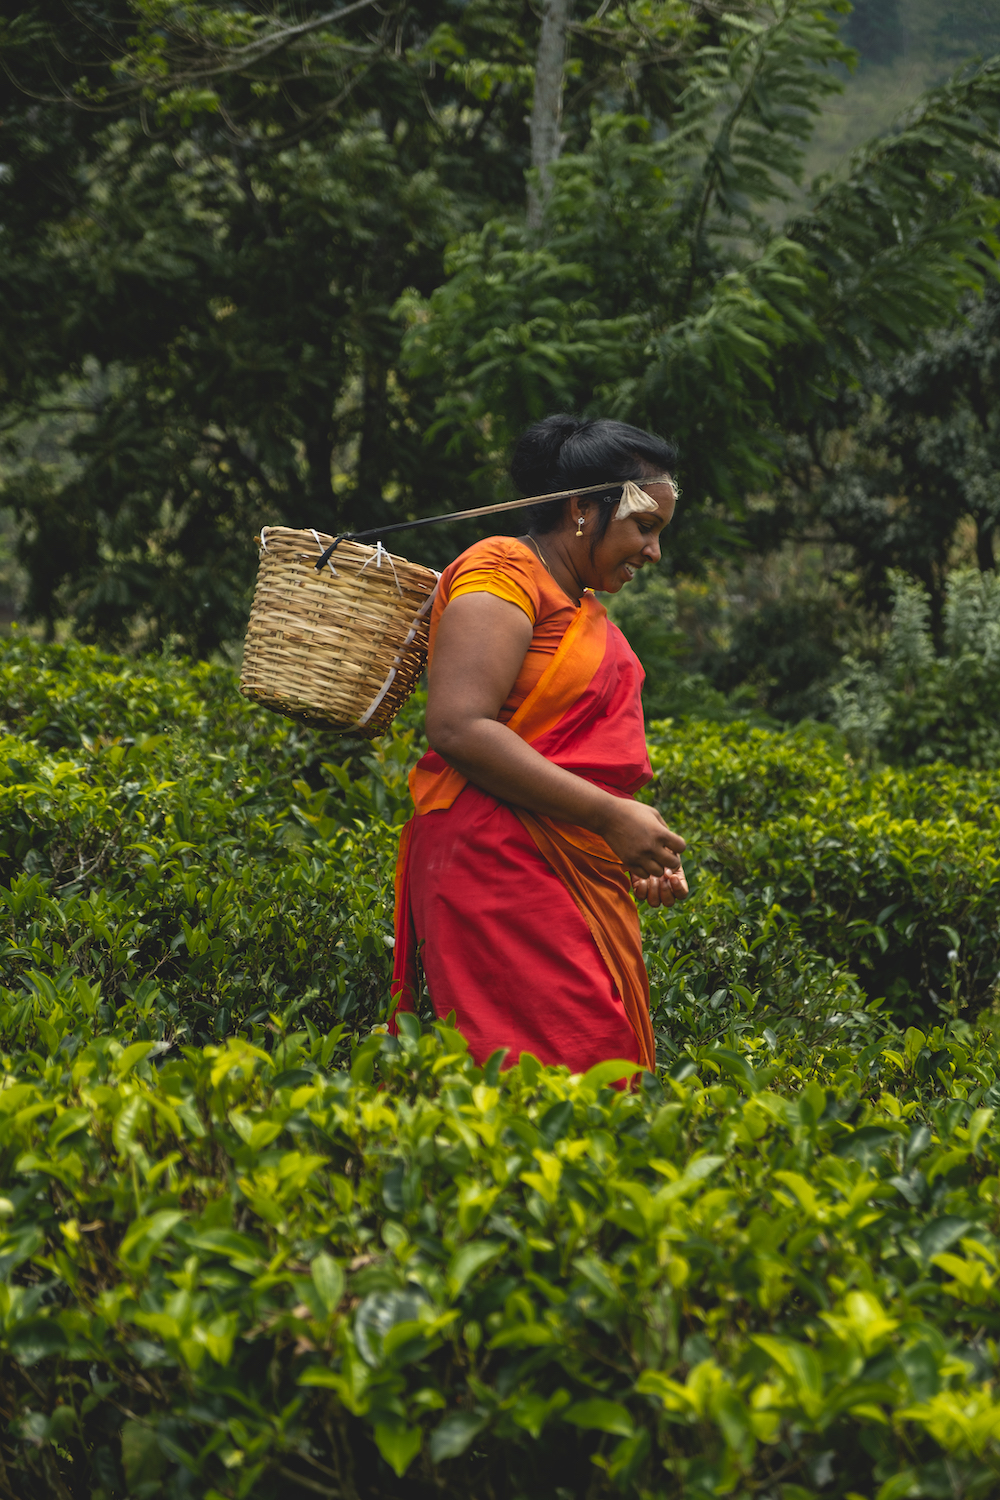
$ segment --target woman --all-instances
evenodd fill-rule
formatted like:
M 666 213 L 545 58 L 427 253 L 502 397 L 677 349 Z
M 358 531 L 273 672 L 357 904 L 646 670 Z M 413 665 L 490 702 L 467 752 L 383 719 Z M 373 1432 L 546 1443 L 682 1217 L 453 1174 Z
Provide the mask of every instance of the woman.
M 615 593 L 642 567 L 660 560 L 659 538 L 676 506 L 673 445 L 623 423 L 557 415 L 536 424 L 519 440 L 510 470 L 524 495 L 585 490 L 532 508 L 526 536 L 487 538 L 467 550 L 443 572 L 431 619 L 427 736 L 432 747 L 410 775 L 416 814 L 404 832 L 398 865 L 394 991 L 402 1009 L 413 1008 L 419 955 L 436 1015 L 454 1013 L 477 1064 L 502 1047 L 509 1065 L 524 1051 L 579 1072 L 604 1059 L 627 1059 L 653 1070 L 655 1053 L 635 899 L 666 906 L 687 891 L 678 855 L 686 846 L 653 808 L 633 800 L 650 775 L 641 705 L 642 667 L 591 591 Z

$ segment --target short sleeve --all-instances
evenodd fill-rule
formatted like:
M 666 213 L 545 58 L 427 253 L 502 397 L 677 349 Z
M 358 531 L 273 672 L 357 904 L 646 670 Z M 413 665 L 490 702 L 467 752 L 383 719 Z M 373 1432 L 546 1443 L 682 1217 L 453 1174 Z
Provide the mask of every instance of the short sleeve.
M 455 570 L 447 581 L 448 602 L 464 594 L 483 592 L 513 603 L 525 613 L 533 627 L 537 622 L 541 600 L 536 572 L 532 558 L 523 547 L 507 538 L 489 538 L 469 549 L 453 566 Z

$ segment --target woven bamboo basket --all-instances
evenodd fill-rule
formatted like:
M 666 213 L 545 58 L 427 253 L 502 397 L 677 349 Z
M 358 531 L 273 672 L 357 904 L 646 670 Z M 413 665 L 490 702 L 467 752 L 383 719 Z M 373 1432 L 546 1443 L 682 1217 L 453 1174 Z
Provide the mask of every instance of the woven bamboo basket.
M 438 574 L 382 549 L 344 541 L 319 573 L 315 563 L 333 538 L 314 531 L 271 526 L 261 530 L 259 570 L 245 643 L 240 689 L 246 697 L 275 712 L 325 730 L 371 738 L 384 732 L 413 690 L 426 662 L 430 608 Z

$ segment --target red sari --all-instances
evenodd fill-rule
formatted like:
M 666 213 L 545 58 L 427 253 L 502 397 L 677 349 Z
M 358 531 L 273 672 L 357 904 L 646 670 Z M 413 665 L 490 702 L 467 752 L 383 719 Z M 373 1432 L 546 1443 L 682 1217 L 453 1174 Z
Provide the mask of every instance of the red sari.
M 652 1071 L 656 1056 L 638 916 L 628 871 L 603 839 L 586 829 L 508 805 L 473 785 L 431 751 L 415 766 L 410 782 L 417 814 L 404 828 L 396 876 L 396 938 L 393 989 L 401 1009 L 413 1009 L 419 955 L 434 1012 L 443 1019 L 452 1011 L 477 1063 L 504 1047 L 511 1065 L 523 1051 L 578 1073 L 607 1058 L 634 1060 Z M 509 721 L 509 727 L 550 761 L 618 796 L 631 797 L 651 777 L 640 698 L 643 670 L 624 637 L 592 594 L 585 594 L 549 664 Z

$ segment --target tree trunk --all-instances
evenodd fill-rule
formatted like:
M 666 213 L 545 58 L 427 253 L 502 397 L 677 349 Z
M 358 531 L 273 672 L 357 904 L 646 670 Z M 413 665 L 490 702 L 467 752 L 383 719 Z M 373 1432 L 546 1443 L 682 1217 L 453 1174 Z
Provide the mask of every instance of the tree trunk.
M 538 184 L 529 187 L 527 221 L 530 229 L 537 230 L 541 228 L 550 188 L 548 169 L 559 156 L 563 141 L 561 125 L 563 82 L 567 34 L 573 0 L 543 0 L 542 17 L 536 64 L 534 97 L 530 126 L 531 164 L 540 174 Z
M 993 571 L 996 567 L 996 560 L 994 550 L 994 540 L 995 524 L 990 518 L 982 517 L 977 517 L 977 536 L 976 541 L 977 563 L 981 572 Z
M 371 508 L 381 520 L 382 508 L 382 489 L 392 461 L 388 450 L 389 423 L 388 404 L 388 366 L 374 354 L 369 353 L 364 356 L 362 376 L 362 409 L 359 450 L 356 477 L 356 503 L 362 516 Z
M 331 480 L 331 463 L 332 443 L 328 433 L 314 429 L 305 439 L 305 447 L 308 470 L 307 493 L 311 514 L 317 517 L 316 521 L 311 523 L 325 531 L 333 530 L 336 517 L 335 505 Z

